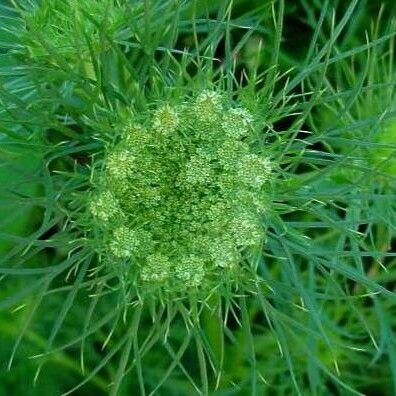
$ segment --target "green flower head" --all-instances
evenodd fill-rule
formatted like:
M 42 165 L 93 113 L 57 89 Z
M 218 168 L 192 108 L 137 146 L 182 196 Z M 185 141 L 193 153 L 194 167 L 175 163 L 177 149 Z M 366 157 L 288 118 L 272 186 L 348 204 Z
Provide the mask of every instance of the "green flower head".
M 243 108 L 224 105 L 220 93 L 205 90 L 194 100 L 184 100 L 182 106 L 173 106 L 168 103 L 159 106 L 157 110 L 142 117 L 142 123 L 130 122 L 120 136 L 118 143 L 109 148 L 105 158 L 105 165 L 99 173 L 98 188 L 107 192 L 92 203 L 91 213 L 96 219 L 109 255 L 114 260 L 126 261 L 131 273 L 142 285 L 153 284 L 165 286 L 170 289 L 203 288 L 213 282 L 220 282 L 226 272 L 236 274 L 243 269 L 246 251 L 260 244 L 265 235 L 261 217 L 265 205 L 263 199 L 268 188 L 267 183 L 272 173 L 269 159 L 250 145 L 249 134 L 254 132 L 253 117 Z

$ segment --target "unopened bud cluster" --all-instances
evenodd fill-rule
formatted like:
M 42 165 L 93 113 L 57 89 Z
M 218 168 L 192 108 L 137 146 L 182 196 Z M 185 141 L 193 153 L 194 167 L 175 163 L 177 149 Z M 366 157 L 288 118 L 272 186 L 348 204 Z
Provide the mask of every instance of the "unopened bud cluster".
M 225 272 L 236 273 L 242 270 L 241 264 L 247 250 L 260 244 L 264 236 L 264 229 L 261 221 L 270 170 L 270 161 L 253 147 L 254 120 L 248 111 L 240 107 L 225 105 L 219 92 L 204 91 L 195 99 L 174 107 L 168 104 L 159 107 L 142 123 L 132 122 L 124 131 L 119 142 L 106 153 L 105 164 L 90 203 L 90 214 L 102 235 L 107 257 L 115 262 L 124 262 L 143 284 L 152 283 L 183 288 L 197 287 L 205 283 L 205 279 L 221 279 Z

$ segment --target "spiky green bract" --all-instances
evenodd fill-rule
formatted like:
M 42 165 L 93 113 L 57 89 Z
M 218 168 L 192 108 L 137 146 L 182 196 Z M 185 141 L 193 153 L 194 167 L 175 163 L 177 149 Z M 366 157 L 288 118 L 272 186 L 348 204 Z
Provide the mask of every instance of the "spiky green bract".
M 123 266 L 131 279 L 137 278 L 137 285 L 154 284 L 166 291 L 179 290 L 187 291 L 191 288 L 212 289 L 225 279 L 224 272 L 228 273 L 227 279 L 243 280 L 244 265 L 263 242 L 265 227 L 261 218 L 267 202 L 266 191 L 271 170 L 270 162 L 255 138 L 255 123 L 248 111 L 222 98 L 222 94 L 211 91 L 203 91 L 193 99 L 179 98 L 178 104 L 159 103 L 156 110 L 139 117 L 139 124 L 131 114 L 130 124 L 124 127 L 115 144 L 106 149 L 103 170 L 95 173 L 96 186 L 89 206 L 92 218 L 92 227 L 96 227 L 100 236 L 97 248 L 105 262 Z
M 56 51 L 57 55 L 63 57 L 65 62 L 75 61 L 76 56 L 88 63 L 92 53 L 102 49 L 103 53 L 107 49 L 101 46 L 100 36 L 106 36 L 111 40 L 122 40 L 127 37 L 125 19 L 125 14 L 131 9 L 126 2 L 115 0 L 85 0 L 79 1 L 73 0 L 65 2 L 56 0 L 48 0 L 41 2 L 18 2 L 25 10 L 25 22 L 29 30 L 34 30 L 33 34 L 27 31 L 23 38 L 24 42 L 29 45 L 29 52 L 33 59 L 40 62 L 48 59 L 49 52 Z M 137 13 L 142 11 L 142 3 L 136 3 L 133 11 Z M 91 49 L 87 38 L 95 45 Z M 77 49 L 79 53 L 75 54 Z
M 396 188 L 396 74 L 394 65 L 395 41 L 394 33 L 396 24 L 394 18 L 387 20 L 381 11 L 376 21 L 372 21 L 369 33 L 370 39 L 380 41 L 379 45 L 368 49 L 364 54 L 358 54 L 344 64 L 341 69 L 338 64 L 331 68 L 333 75 L 326 84 L 333 97 L 322 107 L 315 122 L 323 128 L 345 128 L 343 135 L 345 140 L 336 147 L 338 151 L 351 158 L 353 166 L 334 174 L 334 178 L 345 177 L 355 181 L 359 176 L 361 172 L 356 168 L 368 166 L 375 174 L 375 186 L 382 191 L 393 192 Z M 389 35 L 390 39 L 381 43 L 381 33 Z M 355 128 L 349 128 L 352 119 L 360 125 Z

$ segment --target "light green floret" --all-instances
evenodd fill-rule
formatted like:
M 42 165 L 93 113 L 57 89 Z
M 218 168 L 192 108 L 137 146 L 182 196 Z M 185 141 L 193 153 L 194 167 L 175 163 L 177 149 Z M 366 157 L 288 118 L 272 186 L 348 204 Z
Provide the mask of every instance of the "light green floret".
M 248 135 L 252 127 L 253 118 L 247 110 L 240 108 L 231 108 L 228 112 L 224 114 L 222 121 L 222 127 L 227 137 L 238 139 L 242 138 Z
M 113 239 L 110 244 L 110 249 L 114 256 L 120 258 L 124 258 L 131 257 L 136 249 L 136 247 L 138 244 L 138 240 L 134 231 L 125 226 L 121 226 L 114 230 L 113 235 Z
M 255 149 L 255 153 L 248 142 L 253 141 L 254 125 L 253 118 L 246 110 L 223 105 L 222 96 L 214 91 L 204 91 L 193 101 L 181 101 L 182 105 L 164 104 L 152 113 L 148 113 L 142 125 L 133 121 L 124 128 L 118 143 L 106 155 L 104 171 L 100 176 L 99 186 L 107 191 L 103 196 L 99 195 L 91 211 L 92 215 L 103 220 L 100 225 L 110 257 L 130 264 L 130 269 L 142 285 L 155 284 L 175 291 L 192 288 L 213 287 L 213 282 L 221 282 L 227 272 L 238 279 L 238 270 L 242 271 L 243 259 L 249 256 L 247 249 L 256 249 L 264 239 L 265 228 L 262 224 L 262 215 L 266 208 L 267 182 L 272 174 L 269 160 Z
M 198 122 L 203 124 L 200 126 L 208 127 L 214 123 L 219 122 L 222 110 L 222 100 L 221 95 L 213 91 L 206 90 L 197 96 L 194 108 L 193 109 L 196 115 Z
M 207 185 L 213 180 L 214 176 L 212 168 L 208 159 L 202 156 L 198 155 L 193 155 L 190 159 L 188 163 L 186 164 L 185 169 L 184 180 L 187 185 Z
M 255 154 L 250 154 L 243 156 L 237 166 L 237 171 L 239 179 L 245 184 L 250 186 L 259 188 L 267 182 L 269 178 L 271 170 L 271 166 L 269 160 Z
M 102 221 L 106 222 L 118 214 L 119 210 L 119 206 L 118 201 L 110 191 L 104 191 L 97 196 L 90 204 L 90 211 L 93 216 L 98 219 Z
M 155 253 L 147 257 L 145 264 L 142 269 L 141 275 L 141 279 L 146 282 L 164 282 L 172 276 L 172 272 L 171 268 L 172 266 L 171 262 L 168 257 L 160 253 Z
M 124 181 L 134 172 L 135 162 L 135 158 L 131 151 L 125 150 L 113 152 L 109 155 L 107 159 L 107 163 L 106 167 L 109 177 L 117 180 Z
M 263 230 L 258 220 L 257 216 L 248 211 L 243 211 L 235 214 L 229 224 L 230 233 L 232 236 L 234 241 L 237 246 L 252 246 L 257 245 L 260 241 L 263 234 Z
M 195 255 L 189 255 L 188 257 L 184 257 L 176 263 L 175 270 L 176 277 L 186 285 L 192 287 L 199 286 L 204 278 L 205 274 L 204 261 L 203 263 L 202 258 L 198 257 Z
M 238 264 L 241 259 L 240 253 L 238 252 L 237 247 L 233 240 L 228 236 L 218 238 L 209 242 L 207 247 L 210 260 L 214 263 L 215 267 L 221 268 L 228 269 L 234 268 Z
M 175 131 L 179 125 L 179 118 L 177 112 L 172 107 L 168 105 L 164 105 L 155 111 L 153 119 L 152 126 L 155 131 L 164 134 L 170 134 Z
M 140 256 L 144 251 L 151 251 L 153 243 L 151 233 L 143 230 L 139 230 L 131 229 L 123 225 L 121 225 L 114 230 L 112 234 L 112 239 L 110 243 L 110 249 L 114 256 L 120 258 L 127 258 Z
M 217 150 L 217 156 L 221 165 L 227 171 L 233 171 L 241 159 L 244 155 L 249 153 L 249 146 L 245 143 L 239 140 L 228 139 L 223 142 Z

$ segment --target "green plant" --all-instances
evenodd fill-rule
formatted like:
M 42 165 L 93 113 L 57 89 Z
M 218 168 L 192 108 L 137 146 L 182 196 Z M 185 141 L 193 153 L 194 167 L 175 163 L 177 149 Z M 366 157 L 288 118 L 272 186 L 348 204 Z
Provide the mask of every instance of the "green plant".
M 88 205 L 84 199 L 82 207 L 89 207 L 94 221 L 88 223 L 87 229 L 96 231 L 99 236 L 95 242 L 97 251 L 109 265 L 125 269 L 126 277 L 132 280 L 135 288 L 147 282 L 159 285 L 163 292 L 197 286 L 206 293 L 213 288 L 218 288 L 224 278 L 242 281 L 244 272 L 238 265 L 245 260 L 248 247 L 260 246 L 264 233 L 260 220 L 261 214 L 265 209 L 265 185 L 270 175 L 270 164 L 267 158 L 261 154 L 262 149 L 257 143 L 254 131 L 253 118 L 244 108 L 226 108 L 219 93 L 211 91 L 202 91 L 193 102 L 180 101 L 177 106 L 160 105 L 146 122 L 138 123 L 132 115 L 130 124 L 123 128 L 119 141 L 108 149 L 103 163 L 96 161 L 97 170 L 93 169 L 93 179 L 97 179 L 96 192 Z
M 348 81 L 341 91 L 333 89 L 332 76 L 346 69 L 350 58 L 392 43 L 393 31 L 354 48 L 338 48 L 359 1 L 352 1 L 337 20 L 327 2 L 316 19 L 304 60 L 292 70 L 281 69 L 280 61 L 292 62 L 281 49 L 285 2 L 265 2 L 234 16 L 238 4 L 223 0 L 211 9 L 197 2 L 92 0 L 65 2 L 52 0 L 43 2 L 17 1 L 8 11 L 3 30 L 9 37 L 0 89 L 1 123 L 6 143 L 1 158 L 6 168 L 15 162 L 15 151 L 29 157 L 39 151 L 34 179 L 37 195 L 6 188 L 3 192 L 7 202 L 19 197 L 39 218 L 33 232 L 14 234 L 5 227 L 0 237 L 12 241 L 1 258 L 0 272 L 5 296 L 0 302 L 1 310 L 14 309 L 22 323 L 11 351 L 10 368 L 25 335 L 32 342 L 37 365 L 36 382 L 44 364 L 58 364 L 78 373 L 76 386 L 61 386 L 55 392 L 78 393 L 87 382 L 102 394 L 273 394 L 365 393 L 375 381 L 353 377 L 368 370 L 381 377 L 384 395 L 396 388 L 396 365 L 394 347 L 394 253 L 390 252 L 395 230 L 394 177 L 390 174 L 386 191 L 376 187 L 377 166 L 375 141 L 363 141 L 367 150 L 358 150 L 358 159 L 341 148 L 349 138 L 344 132 L 372 126 L 380 120 L 379 113 L 362 121 L 361 114 L 351 115 L 344 99 L 375 91 L 371 80 L 365 86 Z M 261 59 L 262 36 L 271 40 L 264 51 L 272 56 Z M 261 27 L 273 20 L 270 34 Z M 344 178 L 346 165 L 354 175 Z
M 332 103 L 324 105 L 316 120 L 323 128 L 346 125 L 344 137 L 350 141 L 340 145 L 337 149 L 361 162 L 368 161 L 369 165 L 376 174 L 378 185 L 381 189 L 394 188 L 394 179 L 396 170 L 394 157 L 395 149 L 395 109 L 396 111 L 394 56 L 394 18 L 388 21 L 384 20 L 382 11 L 376 21 L 371 22 L 369 37 L 380 43 L 363 54 L 358 54 L 341 66 L 334 69 L 334 78 L 327 81 L 329 91 L 335 93 L 340 91 L 345 92 L 342 98 Z M 351 121 L 360 122 L 360 127 L 352 130 L 348 130 L 348 125 Z M 389 35 L 390 39 L 385 41 L 381 39 L 381 34 Z M 350 177 L 354 177 L 351 172 Z M 346 176 L 348 171 L 344 172 Z

